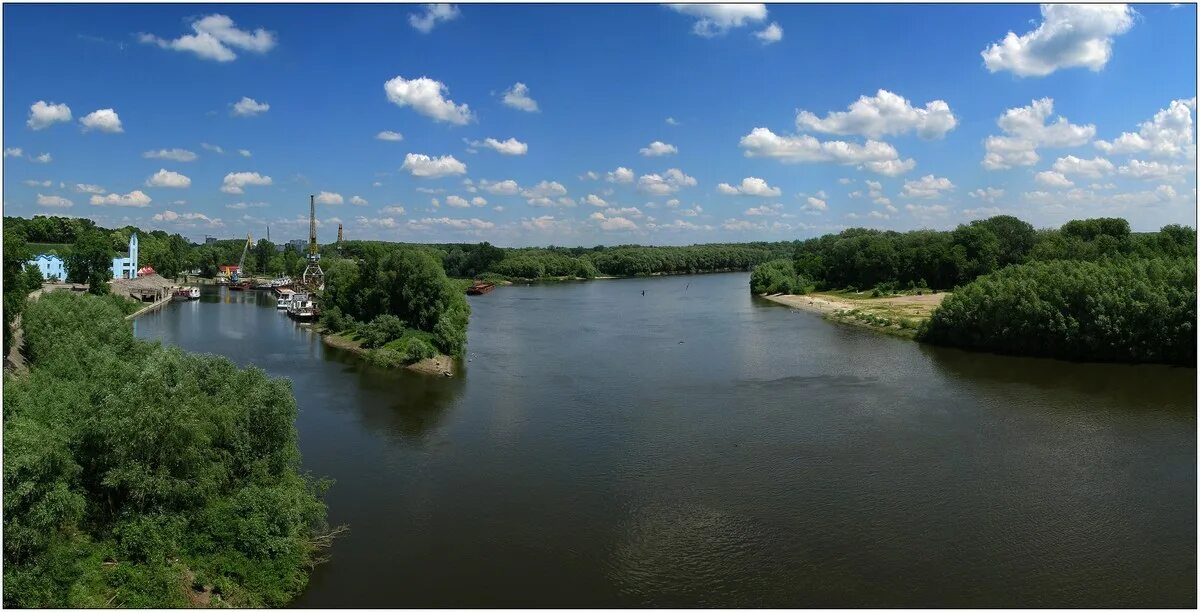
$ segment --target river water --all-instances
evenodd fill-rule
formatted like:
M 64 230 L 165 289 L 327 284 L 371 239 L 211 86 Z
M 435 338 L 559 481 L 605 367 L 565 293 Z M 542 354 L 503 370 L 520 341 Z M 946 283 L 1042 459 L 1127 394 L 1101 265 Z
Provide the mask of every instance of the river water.
M 291 379 L 299 408 L 298 425 L 305 469 L 337 480 L 327 497 L 330 523 L 350 526 L 315 572 L 296 606 L 781 606 L 1196 606 L 1196 369 L 1072 363 L 977 354 L 931 347 L 823 320 L 749 295 L 745 273 L 507 287 L 470 299 L 469 359 L 458 377 L 438 378 L 368 367 L 277 312 L 269 294 L 208 288 L 199 302 L 174 304 L 135 321 L 138 336 L 224 356 Z

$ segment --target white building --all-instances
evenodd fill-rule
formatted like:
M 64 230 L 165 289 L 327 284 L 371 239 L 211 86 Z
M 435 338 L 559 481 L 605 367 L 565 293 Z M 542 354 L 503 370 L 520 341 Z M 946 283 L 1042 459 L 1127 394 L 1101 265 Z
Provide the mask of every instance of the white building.
M 113 259 L 112 268 L 113 278 L 133 279 L 137 277 L 138 265 L 138 236 L 134 232 L 130 237 L 127 256 L 121 257 L 117 257 Z
M 64 262 L 62 258 L 55 254 L 40 254 L 33 259 L 28 261 L 27 264 L 37 266 L 41 274 L 42 278 L 46 280 L 55 279 L 60 281 L 65 280 L 65 271 Z

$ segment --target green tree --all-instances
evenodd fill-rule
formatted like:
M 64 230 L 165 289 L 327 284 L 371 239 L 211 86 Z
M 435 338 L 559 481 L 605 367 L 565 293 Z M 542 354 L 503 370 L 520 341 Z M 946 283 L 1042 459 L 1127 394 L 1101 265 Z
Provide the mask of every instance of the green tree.
M 112 277 L 112 261 L 114 254 L 112 237 L 100 231 L 86 231 L 79 236 L 65 260 L 67 277 L 70 282 L 89 284 L 89 292 L 98 295 L 108 294 L 108 282 Z

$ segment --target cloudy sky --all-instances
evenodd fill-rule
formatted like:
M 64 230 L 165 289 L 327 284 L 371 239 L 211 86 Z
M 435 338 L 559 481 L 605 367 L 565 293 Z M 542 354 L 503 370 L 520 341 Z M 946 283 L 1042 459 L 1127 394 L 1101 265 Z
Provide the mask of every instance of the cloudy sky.
M 347 237 L 412 241 L 489 241 L 503 245 L 675 244 L 803 238 L 857 225 L 891 229 L 948 228 L 975 218 L 1010 212 L 1043 227 L 1087 216 L 1124 216 L 1139 230 L 1194 221 L 1196 213 L 1196 18 L 1194 5 L 805 6 L 801 5 L 346 5 L 4 6 L 4 215 L 64 214 L 180 232 L 190 237 L 270 234 L 275 241 L 305 236 L 309 194 L 317 194 L 322 241 L 330 241 L 342 222 Z

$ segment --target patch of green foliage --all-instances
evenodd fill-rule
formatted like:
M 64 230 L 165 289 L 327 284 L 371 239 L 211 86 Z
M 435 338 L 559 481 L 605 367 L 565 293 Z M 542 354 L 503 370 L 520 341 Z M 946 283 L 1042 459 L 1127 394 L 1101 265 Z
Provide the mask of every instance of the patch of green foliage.
M 1116 256 L 1096 261 L 1060 260 L 1012 266 L 981 277 L 954 292 L 940 305 L 918 336 L 925 342 L 1005 353 L 1093 361 L 1148 362 L 1194 365 L 1196 352 L 1196 262 L 1194 257 L 1147 259 Z
M 810 290 L 810 284 L 796 272 L 793 262 L 788 259 L 778 259 L 760 264 L 752 270 L 750 280 L 751 292 L 755 294 L 776 294 L 781 293 L 799 295 L 806 293 Z
M 295 425 L 296 407 L 289 383 L 254 368 L 240 369 L 223 357 L 191 354 L 136 339 L 113 300 L 53 291 L 30 303 L 24 316 L 29 375 L 6 380 L 3 400 L 4 484 L 3 604 L 12 607 L 178 607 L 196 604 L 195 593 L 207 592 L 213 605 L 252 607 L 287 605 L 304 587 L 327 528 L 322 494 L 328 485 L 302 474 Z

